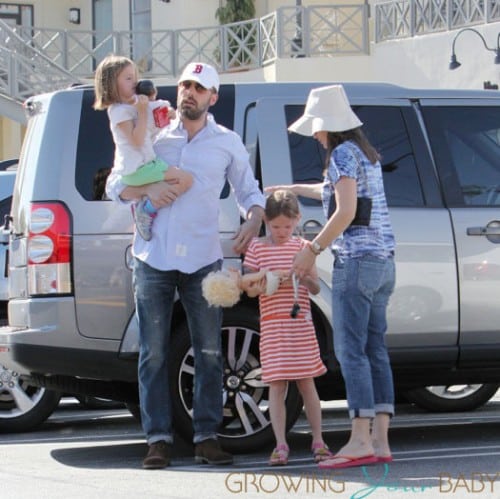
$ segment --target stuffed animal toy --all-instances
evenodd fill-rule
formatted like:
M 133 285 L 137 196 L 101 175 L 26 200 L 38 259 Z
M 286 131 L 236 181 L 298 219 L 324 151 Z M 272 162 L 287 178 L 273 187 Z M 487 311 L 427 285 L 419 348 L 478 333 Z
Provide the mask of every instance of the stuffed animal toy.
M 241 275 L 239 271 L 235 269 L 224 270 L 211 272 L 202 280 L 202 293 L 210 306 L 231 307 L 240 300 L 241 294 L 246 287 L 263 279 L 267 280 L 266 281 L 265 295 L 270 295 L 277 291 L 281 281 L 279 276 L 270 271 L 263 270 L 253 273 Z

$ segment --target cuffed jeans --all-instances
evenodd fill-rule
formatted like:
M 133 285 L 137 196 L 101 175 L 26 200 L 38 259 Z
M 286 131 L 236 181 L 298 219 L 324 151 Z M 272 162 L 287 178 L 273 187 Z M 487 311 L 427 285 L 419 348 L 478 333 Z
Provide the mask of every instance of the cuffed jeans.
M 222 366 L 221 343 L 222 309 L 215 307 L 210 307 L 202 295 L 201 281 L 209 272 L 220 269 L 222 262 L 218 261 L 191 274 L 174 271 L 163 271 L 155 269 L 135 258 L 133 278 L 137 317 L 139 322 L 140 340 L 138 376 L 142 426 L 149 444 L 162 440 L 173 442 L 172 413 L 168 362 L 170 351 L 171 323 L 176 290 L 186 313 L 194 353 L 195 375 L 193 399 L 193 411 L 194 443 L 210 438 L 217 438 L 217 431 L 222 420 Z
M 371 256 L 357 258 L 335 258 L 332 282 L 332 307 L 335 354 L 340 364 L 345 384 L 350 417 L 374 417 L 376 413 L 394 414 L 394 393 L 393 380 L 389 357 L 385 342 L 385 334 L 387 329 L 386 312 L 389 299 L 395 287 L 395 266 L 393 257 L 383 258 Z

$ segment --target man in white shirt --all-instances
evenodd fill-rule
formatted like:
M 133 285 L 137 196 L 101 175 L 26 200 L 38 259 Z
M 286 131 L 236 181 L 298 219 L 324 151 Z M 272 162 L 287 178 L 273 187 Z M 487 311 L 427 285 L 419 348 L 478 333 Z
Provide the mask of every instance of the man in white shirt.
M 201 62 L 188 64 L 179 79 L 177 101 L 178 118 L 160 132 L 154 146 L 156 154 L 168 164 L 174 164 L 191 173 L 194 179 L 192 187 L 179 197 L 175 186 L 163 182 L 135 187 L 125 186 L 114 176 L 108 177 L 107 190 L 110 199 L 135 200 L 147 195 L 159 210 L 154 222 L 152 239 L 147 241 L 135 236 L 133 245 L 134 265 L 134 291 L 140 332 L 139 387 L 142 425 L 150 448 L 142 466 L 147 469 L 168 467 L 173 438 L 172 413 L 168 379 L 168 357 L 172 311 L 177 290 L 186 313 L 194 351 L 195 373 L 193 404 L 193 419 L 196 462 L 214 464 L 232 464 L 232 456 L 221 449 L 216 433 L 222 421 L 222 365 L 221 342 L 222 309 L 210 306 L 202 296 L 201 281 L 210 272 L 221 268 L 223 256 L 219 236 L 219 196 L 227 178 L 234 191 L 239 208 L 247 217 L 235 237 L 234 250 L 241 253 L 260 230 L 265 200 L 252 173 L 245 147 L 237 134 L 217 124 L 207 110 L 218 101 L 219 77 L 214 67 Z

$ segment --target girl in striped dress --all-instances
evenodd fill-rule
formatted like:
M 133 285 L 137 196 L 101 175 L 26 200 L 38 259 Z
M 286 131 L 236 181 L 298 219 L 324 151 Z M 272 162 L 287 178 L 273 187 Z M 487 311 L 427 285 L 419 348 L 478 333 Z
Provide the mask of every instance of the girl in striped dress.
M 332 456 L 322 438 L 320 402 L 313 379 L 325 373 L 327 369 L 321 360 L 310 308 L 309 293 L 315 294 L 319 292 L 319 280 L 315 267 L 298 282 L 298 293 L 294 292 L 293 279 L 291 275 L 292 262 L 296 253 L 307 246 L 307 241 L 293 234 L 301 217 L 297 197 L 291 191 L 277 190 L 267 198 L 265 210 L 265 219 L 268 235 L 261 238 L 253 238 L 245 255 L 244 264 L 244 272 L 256 272 L 265 269 L 279 275 L 281 279 L 281 283 L 277 291 L 271 295 L 265 295 L 265 282 L 255 283 L 245 290 L 249 296 L 259 295 L 260 317 L 260 353 L 263 381 L 269 385 L 269 406 L 271 423 L 276 439 L 276 446 L 272 453 L 269 461 L 269 465 L 285 465 L 288 461 L 289 448 L 286 439 L 286 417 L 285 396 L 288 382 L 295 381 L 304 402 L 305 411 L 312 430 L 312 449 L 314 460 L 318 462 Z

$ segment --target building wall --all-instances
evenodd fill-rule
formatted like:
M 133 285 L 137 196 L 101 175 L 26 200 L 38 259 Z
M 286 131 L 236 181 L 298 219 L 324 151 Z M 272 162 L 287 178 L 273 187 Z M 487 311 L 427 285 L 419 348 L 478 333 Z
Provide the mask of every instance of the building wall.
M 6 119 L 0 119 L 0 160 L 15 158 L 18 158 L 20 152 L 25 130 L 25 127 L 16 122 Z

